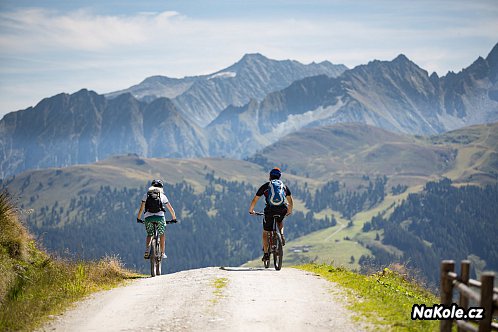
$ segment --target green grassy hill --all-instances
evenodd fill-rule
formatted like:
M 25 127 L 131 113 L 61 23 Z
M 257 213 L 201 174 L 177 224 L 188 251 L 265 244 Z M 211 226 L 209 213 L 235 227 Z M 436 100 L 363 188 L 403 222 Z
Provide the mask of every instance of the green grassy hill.
M 429 180 L 444 176 L 458 182 L 469 182 L 483 183 L 496 182 L 498 174 L 498 123 L 468 127 L 429 138 L 392 133 L 379 128 L 351 123 L 302 130 L 289 135 L 258 153 L 250 160 L 266 166 L 276 164 L 283 165 L 286 170 L 295 174 L 325 181 L 332 179 L 339 179 L 349 183 L 354 183 L 354 179 L 362 176 L 379 174 L 388 176 L 392 183 L 403 183 L 410 186 L 423 184 Z
M 446 171 L 443 175 L 457 182 L 481 184 L 488 183 L 496 183 L 498 176 L 498 123 L 472 126 L 462 129 L 453 131 L 437 136 L 431 138 L 430 143 L 437 145 L 449 145 L 454 147 L 458 150 L 454 166 Z
M 250 160 L 265 164 L 283 164 L 288 171 L 293 173 L 323 180 L 336 179 L 342 179 L 346 181 L 366 175 L 387 175 L 390 179 L 410 183 L 421 183 L 453 167 L 455 156 L 454 148 L 449 145 L 435 145 L 423 139 L 403 134 L 392 133 L 379 128 L 358 124 L 338 124 L 336 125 L 302 130 L 289 135 L 272 145 L 264 149 Z
M 95 164 L 71 166 L 66 168 L 53 168 L 29 171 L 15 177 L 5 180 L 3 184 L 14 194 L 21 197 L 23 203 L 30 208 L 35 209 L 58 202 L 58 206 L 68 206 L 71 199 L 81 195 L 95 195 L 100 188 L 107 186 L 118 189 L 126 187 L 146 187 L 152 179 L 159 178 L 172 185 L 185 181 L 189 184 L 198 192 L 203 191 L 209 182 L 206 176 L 214 171 L 225 179 L 250 182 L 259 182 L 264 181 L 265 171 L 258 165 L 242 161 L 219 159 L 195 159 L 191 160 L 173 159 L 141 158 L 135 155 L 117 156 Z

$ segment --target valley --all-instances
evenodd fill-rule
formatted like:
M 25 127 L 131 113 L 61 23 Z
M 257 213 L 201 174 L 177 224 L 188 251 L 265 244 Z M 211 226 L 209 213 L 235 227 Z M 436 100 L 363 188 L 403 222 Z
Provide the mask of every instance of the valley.
M 380 216 L 385 220 L 412 195 L 422 194 L 427 183 L 449 177 L 458 188 L 467 185 L 496 185 L 498 171 L 492 162 L 497 153 L 496 135 L 498 124 L 475 126 L 429 138 L 396 134 L 360 124 L 339 124 L 291 134 L 246 161 L 216 158 L 181 159 L 143 158 L 136 155 L 118 156 L 93 164 L 29 171 L 3 181 L 2 185 L 18 198 L 30 228 L 51 251 L 60 254 L 91 259 L 107 255 L 118 255 L 127 266 L 140 270 L 146 268 L 141 257 L 143 230 L 134 222 L 141 197 L 151 178 L 162 178 L 167 184 L 166 192 L 182 223 L 167 228 L 168 271 L 229 264 L 259 266 L 261 222 L 246 214 L 249 203 L 258 186 L 267 180 L 267 170 L 275 165 L 283 168 L 285 181 L 291 188 L 296 205 L 295 212 L 286 222 L 287 243 L 284 264 L 288 266 L 308 262 L 331 263 L 357 270 L 373 269 L 386 263 L 386 257 L 403 262 L 404 249 L 384 242 L 384 228 L 366 229 L 365 225 Z M 187 254 L 188 261 L 180 259 L 181 243 L 189 238 L 194 244 Z M 466 158 L 467 153 L 476 149 L 480 158 Z M 103 247 L 110 236 L 119 240 Z M 388 155 L 380 153 L 387 145 L 390 150 Z M 373 259 L 369 268 L 364 262 Z M 259 203 L 257 209 L 264 207 Z

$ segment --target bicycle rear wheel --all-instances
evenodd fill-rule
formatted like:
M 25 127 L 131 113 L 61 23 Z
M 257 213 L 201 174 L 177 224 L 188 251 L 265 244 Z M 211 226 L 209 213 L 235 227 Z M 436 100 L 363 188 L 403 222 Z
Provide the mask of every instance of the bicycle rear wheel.
M 283 250 L 281 234 L 277 231 L 273 233 L 275 233 L 276 237 L 275 235 L 276 247 L 274 252 L 273 250 L 274 265 L 276 271 L 280 270 L 282 266 L 283 256 Z

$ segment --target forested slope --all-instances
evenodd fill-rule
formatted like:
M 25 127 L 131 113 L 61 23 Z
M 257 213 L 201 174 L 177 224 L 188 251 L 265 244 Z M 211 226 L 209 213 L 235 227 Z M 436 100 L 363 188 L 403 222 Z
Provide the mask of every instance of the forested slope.
M 377 215 L 363 229 L 383 230 L 382 244 L 395 246 L 403 251 L 402 258 L 372 247 L 376 263 L 383 264 L 398 260 L 407 263 L 410 267 L 419 271 L 433 284 L 437 284 L 439 272 L 439 264 L 441 259 L 452 259 L 458 261 L 470 258 L 479 269 L 498 270 L 498 248 L 496 240 L 498 236 L 498 185 L 489 185 L 482 187 L 469 185 L 459 187 L 453 186 L 451 180 L 445 179 L 437 182 L 428 182 L 422 192 L 410 195 L 387 219 Z M 367 257 L 363 257 L 364 262 L 368 261 Z

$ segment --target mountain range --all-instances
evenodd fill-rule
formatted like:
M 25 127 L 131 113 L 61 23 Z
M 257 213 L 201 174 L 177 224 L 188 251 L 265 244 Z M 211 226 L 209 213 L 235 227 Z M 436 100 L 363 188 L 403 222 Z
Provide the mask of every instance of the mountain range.
M 305 65 L 298 62 L 289 60 L 281 61 L 271 60 L 260 54 L 245 54 L 242 59 L 230 67 L 211 74 L 192 77 L 186 77 L 182 79 L 174 79 L 162 76 L 154 76 L 148 78 L 139 84 L 127 89 L 105 95 L 110 98 L 129 92 L 136 98 L 140 100 L 152 100 L 162 97 L 170 98 L 177 108 L 181 109 L 182 115 L 188 120 L 193 122 L 200 127 L 204 127 L 216 118 L 222 110 L 231 105 L 241 106 L 252 100 L 259 100 L 265 97 L 268 93 L 286 88 L 290 83 L 306 77 L 324 74 L 334 77 L 338 76 L 348 68 L 343 65 L 335 65 L 327 61 Z
M 234 158 L 249 155 L 290 133 L 299 129 L 348 122 L 360 122 L 395 132 L 424 135 L 432 135 L 474 124 L 498 122 L 498 44 L 486 58 L 479 58 L 470 66 L 458 74 L 450 73 L 440 79 L 435 73 L 430 75 L 403 55 L 399 56 L 392 61 L 375 61 L 346 71 L 338 77 L 316 76 L 297 81 L 287 88 L 270 94 L 261 101 L 249 103 L 242 107 L 229 107 L 214 121 L 207 128 L 215 148 L 209 151 L 214 154 L 221 148 L 216 142 L 229 141 L 230 150 L 228 154 Z
M 160 76 L 151 77 L 128 89 L 104 95 L 84 89 L 73 94 L 60 94 L 43 100 L 33 108 L 7 114 L 0 122 L 0 176 L 4 178 L 28 169 L 90 163 L 115 155 L 133 153 L 145 157 L 222 157 L 245 158 L 298 130 L 348 122 L 364 123 L 394 132 L 423 135 L 436 134 L 470 125 L 498 121 L 498 44 L 485 59 L 480 57 L 467 68 L 458 73 L 449 73 L 443 77 L 429 74 L 402 54 L 391 61 L 375 61 L 351 69 L 327 62 L 304 65 L 294 61 L 275 61 L 258 54 L 247 54 L 236 64 L 210 75 L 174 79 Z
M 142 156 L 157 157 L 188 157 L 209 155 L 208 138 L 203 128 L 226 107 L 231 104 L 243 104 L 255 98 L 261 99 L 270 92 L 284 88 L 296 80 L 306 77 L 321 74 L 336 76 L 345 71 L 347 67 L 326 62 L 304 65 L 295 61 L 281 61 L 271 60 L 259 54 L 247 54 L 234 65 L 210 75 L 174 79 L 158 76 L 148 78 L 142 83 L 123 91 L 102 95 L 83 89 L 71 95 L 63 93 L 43 100 L 34 107 L 7 114 L 0 122 L 0 174 L 2 178 L 26 169 L 94 162 L 110 156 L 125 153 L 136 153 Z

